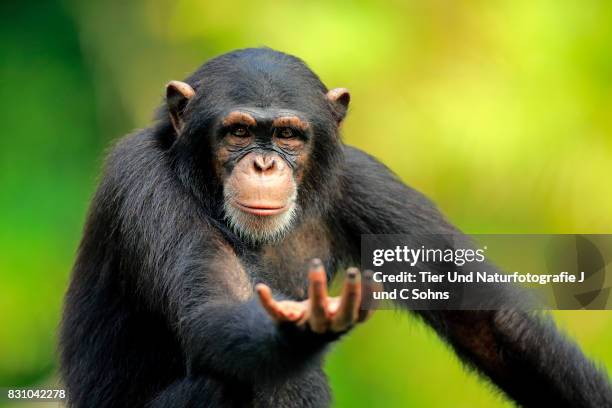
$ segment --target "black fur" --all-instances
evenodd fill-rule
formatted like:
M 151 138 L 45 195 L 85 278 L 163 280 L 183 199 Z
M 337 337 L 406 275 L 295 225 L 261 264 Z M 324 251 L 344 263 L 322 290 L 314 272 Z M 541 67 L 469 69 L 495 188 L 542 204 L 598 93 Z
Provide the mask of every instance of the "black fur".
M 268 49 L 245 49 L 210 60 L 186 80 L 197 92 L 186 108 L 184 133 L 178 138 L 163 108 L 155 125 L 122 139 L 113 149 L 90 211 L 66 299 L 60 339 L 62 375 L 73 407 L 320 407 L 330 405 L 330 393 L 321 366 L 325 348 L 339 336 L 326 336 L 275 325 L 253 298 L 253 284 L 263 281 L 273 288 L 276 297 L 304 299 L 307 260 L 320 256 L 331 271 L 345 265 L 359 263 L 361 233 L 406 233 L 418 239 L 434 232 L 459 234 L 425 197 L 401 183 L 385 166 L 359 150 L 341 144 L 336 123 L 346 112 L 324 99 L 327 89 L 300 59 Z M 280 242 L 263 246 L 244 243 L 223 221 L 221 186 L 211 172 L 211 150 L 217 137 L 212 130 L 220 115 L 235 106 L 298 107 L 307 114 L 313 126 L 313 147 L 307 172 L 299 189 L 300 221 Z M 468 364 L 491 378 L 509 397 L 526 406 L 568 406 L 591 407 L 612 406 L 611 390 L 606 377 L 583 356 L 579 349 L 560 335 L 549 320 L 516 312 L 455 312 L 433 311 L 418 313 L 447 341 Z

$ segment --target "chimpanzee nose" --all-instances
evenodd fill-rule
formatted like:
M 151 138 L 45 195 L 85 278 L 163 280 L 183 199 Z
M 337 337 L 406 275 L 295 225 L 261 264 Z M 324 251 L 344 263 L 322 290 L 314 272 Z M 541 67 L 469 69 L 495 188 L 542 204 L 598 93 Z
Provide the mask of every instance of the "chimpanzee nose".
M 275 166 L 275 158 L 271 156 L 259 155 L 254 158 L 254 165 L 256 170 L 260 172 L 265 172 L 271 169 Z

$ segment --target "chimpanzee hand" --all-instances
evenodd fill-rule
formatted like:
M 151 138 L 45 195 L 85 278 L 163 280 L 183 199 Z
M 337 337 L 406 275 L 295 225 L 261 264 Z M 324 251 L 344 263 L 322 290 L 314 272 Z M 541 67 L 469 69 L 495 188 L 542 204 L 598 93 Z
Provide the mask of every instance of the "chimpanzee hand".
M 255 289 L 264 308 L 275 321 L 285 323 L 293 323 L 297 326 L 303 327 L 308 325 L 314 333 L 324 333 L 328 332 L 337 333 L 343 332 L 351 328 L 354 324 L 364 321 L 371 314 L 372 310 L 364 310 L 362 306 L 362 297 L 365 302 L 370 302 L 372 297 L 371 292 L 375 290 L 372 280 L 371 273 L 364 274 L 364 292 L 362 295 L 361 277 L 358 268 L 348 268 L 341 296 L 337 297 L 329 297 L 327 291 L 327 277 L 322 263 L 319 259 L 315 259 L 310 263 L 309 274 L 309 299 L 302 301 L 277 301 L 273 299 L 271 290 L 266 284 L 258 284 Z

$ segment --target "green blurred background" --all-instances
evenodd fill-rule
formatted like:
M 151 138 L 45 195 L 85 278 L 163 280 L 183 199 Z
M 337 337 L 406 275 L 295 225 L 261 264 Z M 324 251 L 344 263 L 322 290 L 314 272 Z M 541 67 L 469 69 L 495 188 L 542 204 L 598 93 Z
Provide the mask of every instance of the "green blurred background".
M 469 233 L 611 233 L 612 223 L 612 2 L 509 1 L 377 1 L 335 2 L 223 1 L 89 1 L 2 2 L 0 20 L 0 187 L 0 387 L 20 387 L 54 383 L 56 367 L 55 339 L 62 299 L 88 205 L 108 143 L 135 128 L 147 126 L 169 80 L 182 79 L 206 59 L 235 48 L 265 45 L 302 57 L 330 87 L 346 86 L 352 92 L 352 107 L 344 128 L 344 140 L 379 157 L 406 181 L 434 199 L 451 220 Z M 452 353 L 421 324 L 404 315 L 382 311 L 335 348 L 326 365 L 334 390 L 336 407 L 417 406 L 489 407 L 509 405 L 491 386 L 464 371 Z M 559 324 L 580 342 L 586 353 L 612 369 L 612 312 L 555 312 Z

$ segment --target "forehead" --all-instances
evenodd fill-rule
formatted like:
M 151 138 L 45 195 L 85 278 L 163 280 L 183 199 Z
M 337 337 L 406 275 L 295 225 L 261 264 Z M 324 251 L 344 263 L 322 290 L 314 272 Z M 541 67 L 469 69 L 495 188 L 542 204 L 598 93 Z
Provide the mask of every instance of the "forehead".
M 247 124 L 254 125 L 258 122 L 262 122 L 282 118 L 295 118 L 305 122 L 308 121 L 307 115 L 303 112 L 299 110 L 282 108 L 270 107 L 237 106 L 222 113 L 225 124 L 233 122 L 243 122 Z
M 206 89 L 195 104 L 198 112 L 207 116 L 211 115 L 222 120 L 229 117 L 234 121 L 242 117 L 249 125 L 247 116 L 252 118 L 256 122 L 264 122 L 283 117 L 295 117 L 305 122 L 314 122 L 317 118 L 326 116 L 326 102 L 324 93 L 305 92 L 301 93 L 295 88 L 287 88 L 271 85 L 264 85 L 253 83 L 245 83 L 243 87 L 235 83 L 213 89 Z
M 325 90 L 319 82 L 299 71 L 279 68 L 275 69 L 263 69 L 263 67 L 239 66 L 221 72 L 216 71 L 202 79 L 200 88 L 208 106 L 214 106 L 219 109 L 218 113 L 226 114 L 231 110 L 240 110 L 247 111 L 254 116 L 268 116 L 274 109 L 280 114 L 290 114 L 300 116 L 308 116 L 319 111 L 325 107 Z

